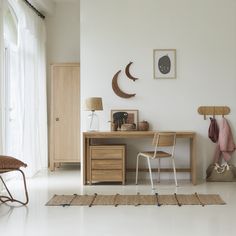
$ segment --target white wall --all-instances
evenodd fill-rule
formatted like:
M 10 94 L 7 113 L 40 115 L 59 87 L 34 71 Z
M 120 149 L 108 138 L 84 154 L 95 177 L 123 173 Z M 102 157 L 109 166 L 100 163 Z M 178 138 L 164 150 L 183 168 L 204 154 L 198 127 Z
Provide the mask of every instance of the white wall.
M 80 62 L 80 46 L 79 48 L 80 42 L 80 7 L 79 2 L 72 2 L 68 3 L 62 2 L 55 4 L 55 8 L 53 14 L 51 14 L 46 17 L 47 37 L 47 58 L 48 64 L 52 63 L 69 62 Z
M 76 2 L 63 2 L 55 3 L 54 11 L 50 14 L 46 15 L 46 19 L 47 41 L 47 87 L 48 113 L 48 119 L 50 115 L 50 64 L 57 63 L 69 63 L 80 62 L 80 6 L 79 1 Z
M 102 119 L 101 130 L 109 130 L 110 109 L 139 109 L 140 120 L 144 119 L 149 121 L 152 129 L 165 130 L 192 130 L 198 133 L 197 143 L 198 175 L 204 178 L 206 166 L 211 162 L 214 145 L 207 139 L 207 132 L 209 120 L 205 121 L 197 112 L 197 108 L 201 105 L 228 105 L 231 109 L 231 114 L 227 117 L 231 123 L 232 131 L 236 134 L 236 93 L 236 1 L 232 0 L 177 0 L 81 0 L 81 85 L 82 101 L 88 96 L 103 96 L 104 111 L 98 113 Z M 153 49 L 164 49 L 175 48 L 177 52 L 177 80 L 153 80 Z M 124 68 L 131 61 L 135 62 L 131 68 L 134 75 L 141 78 L 135 82 L 121 79 L 125 77 L 123 70 L 120 80 L 121 87 L 128 92 L 136 93 L 136 97 L 129 99 L 123 99 L 116 96 L 111 87 L 111 81 L 114 74 L 119 70 Z M 186 155 L 187 141 L 178 141 L 177 158 L 181 159 Z M 85 121 L 88 113 L 82 110 L 82 129 L 86 128 Z M 132 147 L 135 151 L 139 149 L 140 144 L 132 143 Z M 136 162 L 133 157 L 128 164 Z

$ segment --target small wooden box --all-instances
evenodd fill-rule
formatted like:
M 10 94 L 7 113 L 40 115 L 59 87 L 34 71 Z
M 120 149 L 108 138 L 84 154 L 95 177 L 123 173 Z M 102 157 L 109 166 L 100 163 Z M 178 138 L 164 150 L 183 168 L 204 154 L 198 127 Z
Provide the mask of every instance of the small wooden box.
M 106 182 L 122 182 L 122 184 L 125 184 L 125 145 L 99 145 L 95 146 L 90 146 L 90 164 L 91 162 L 90 169 L 90 184 L 101 181 Z

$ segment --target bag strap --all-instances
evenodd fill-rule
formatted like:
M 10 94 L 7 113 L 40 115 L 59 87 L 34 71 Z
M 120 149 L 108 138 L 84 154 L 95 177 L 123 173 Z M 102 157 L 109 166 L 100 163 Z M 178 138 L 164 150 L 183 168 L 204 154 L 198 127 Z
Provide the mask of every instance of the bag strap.
M 220 165 L 217 163 L 215 163 L 215 165 L 214 169 L 215 169 L 217 173 L 221 174 L 227 170 L 227 172 L 230 168 L 228 164 L 229 163 L 227 163 Z

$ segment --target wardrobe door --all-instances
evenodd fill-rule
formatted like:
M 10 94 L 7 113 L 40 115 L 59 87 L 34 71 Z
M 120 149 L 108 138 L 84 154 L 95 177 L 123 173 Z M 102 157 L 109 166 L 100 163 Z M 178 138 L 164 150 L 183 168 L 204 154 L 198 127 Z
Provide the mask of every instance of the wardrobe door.
M 51 77 L 51 134 L 50 167 L 51 171 L 55 169 L 55 164 L 65 162 L 80 162 L 80 85 L 80 69 L 79 64 L 56 64 L 51 67 L 52 72 Z

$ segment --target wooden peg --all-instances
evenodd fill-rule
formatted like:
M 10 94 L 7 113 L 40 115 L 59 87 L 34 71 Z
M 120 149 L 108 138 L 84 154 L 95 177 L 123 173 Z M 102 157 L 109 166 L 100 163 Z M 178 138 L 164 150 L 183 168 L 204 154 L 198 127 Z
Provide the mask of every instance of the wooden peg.
M 224 118 L 224 116 L 227 112 L 227 107 L 225 106 L 223 107 L 222 118 Z

